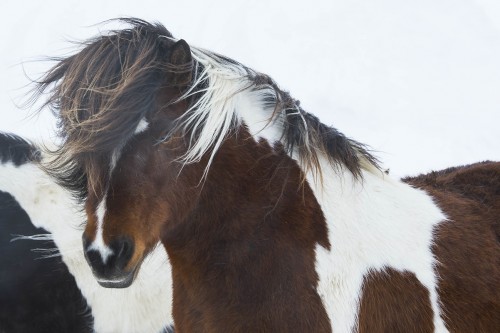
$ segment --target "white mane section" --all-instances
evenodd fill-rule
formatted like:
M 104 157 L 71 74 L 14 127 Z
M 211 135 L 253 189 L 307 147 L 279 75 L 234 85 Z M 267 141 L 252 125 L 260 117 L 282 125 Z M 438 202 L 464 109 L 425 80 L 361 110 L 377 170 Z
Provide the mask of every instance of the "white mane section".
M 52 181 L 42 170 L 32 163 L 16 166 L 9 162 L 0 164 L 0 190 L 10 193 L 27 213 L 34 226 L 43 228 L 52 233 L 52 238 L 59 250 L 63 261 L 75 278 L 77 285 L 91 308 L 94 319 L 94 329 L 96 333 L 122 332 L 127 333 L 143 332 L 148 333 L 158 333 L 173 322 L 172 313 L 172 292 L 171 269 L 164 247 L 159 246 L 145 259 L 134 283 L 127 289 L 110 289 L 102 287 L 98 284 L 84 256 L 82 242 L 83 225 L 85 218 L 80 206 L 73 201 L 70 194 Z M 50 236 L 31 236 L 32 242 L 36 239 L 50 238 Z
M 211 149 L 210 158 L 205 171 L 205 176 L 213 160 L 214 156 L 233 126 L 241 124 L 240 110 L 251 104 L 262 108 L 262 97 L 268 89 L 264 86 L 254 89 L 254 83 L 249 80 L 248 74 L 256 74 L 241 64 L 229 62 L 210 52 L 193 47 L 191 51 L 196 64 L 204 66 L 202 72 L 196 77 L 189 90 L 178 99 L 183 100 L 199 93 L 200 97 L 196 101 L 186 112 L 184 117 L 180 119 L 177 128 L 186 133 L 191 133 L 189 137 L 189 149 L 180 159 L 183 163 L 188 164 L 198 162 Z M 197 88 L 206 84 L 202 90 Z M 272 111 L 268 115 L 271 117 Z
M 272 144 L 277 141 L 281 141 L 285 145 L 283 133 L 287 116 L 299 116 L 302 122 L 304 130 L 304 148 L 308 149 L 310 153 L 316 155 L 323 148 L 315 146 L 315 140 L 310 140 L 308 124 L 300 107 L 294 103 L 288 107 L 286 115 L 284 109 L 275 109 L 282 102 L 283 94 L 270 84 L 262 83 L 256 84 L 252 78 L 261 74 L 243 65 L 203 49 L 192 47 L 191 53 L 196 65 L 201 66 L 202 70 L 194 79 L 190 87 L 177 101 L 197 95 L 196 101 L 184 114 L 179 120 L 175 130 L 180 130 L 188 140 L 189 147 L 186 153 L 179 158 L 180 162 L 187 164 L 199 162 L 204 155 L 211 150 L 210 157 L 204 172 L 204 177 L 209 169 L 214 157 L 224 140 L 233 128 L 243 124 L 247 126 L 254 139 L 265 138 Z M 359 153 L 361 168 L 378 175 L 382 174 L 378 168 Z M 300 166 L 308 166 L 307 157 L 296 155 Z M 275 103 L 269 100 L 275 98 Z

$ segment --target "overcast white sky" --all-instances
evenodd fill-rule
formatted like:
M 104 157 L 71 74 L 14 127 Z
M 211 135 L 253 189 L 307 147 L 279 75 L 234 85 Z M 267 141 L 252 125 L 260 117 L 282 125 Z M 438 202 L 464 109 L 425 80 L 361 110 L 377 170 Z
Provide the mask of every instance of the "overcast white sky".
M 388 168 L 396 175 L 413 174 L 486 159 L 500 160 L 500 0 L 407 0 L 245 1 L 228 0 L 154 1 L 47 0 L 43 1 L 7 1 L 0 2 L 1 21 L 0 84 L 0 131 L 10 131 L 36 139 L 50 136 L 55 123 L 48 110 L 38 119 L 26 119 L 27 111 L 18 109 L 15 105 L 22 103 L 28 81 L 24 72 L 35 78 L 46 70 L 49 64 L 29 61 L 45 56 L 66 54 L 71 48 L 68 39 L 84 39 L 95 35 L 103 27 L 91 25 L 117 16 L 132 16 L 162 22 L 174 35 L 191 43 L 227 55 L 271 76 L 301 102 L 304 108 L 348 136 L 370 145 Z

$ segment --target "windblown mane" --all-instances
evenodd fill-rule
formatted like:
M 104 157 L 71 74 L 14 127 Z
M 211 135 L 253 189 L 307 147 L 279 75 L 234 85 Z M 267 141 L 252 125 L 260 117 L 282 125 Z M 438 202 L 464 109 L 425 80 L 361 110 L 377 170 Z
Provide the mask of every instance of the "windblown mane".
M 63 186 L 75 193 L 81 200 L 87 196 L 87 178 L 96 182 L 95 186 L 99 187 L 107 174 L 113 151 L 125 145 L 126 141 L 130 138 L 141 119 L 154 108 L 158 91 L 164 83 L 163 73 L 168 70 L 180 71 L 179 67 L 170 69 L 163 60 L 167 54 L 167 47 L 159 36 L 172 37 L 163 26 L 134 19 L 121 19 L 133 27 L 129 29 L 116 30 L 81 43 L 83 47 L 79 52 L 66 58 L 57 59 L 57 64 L 38 82 L 34 95 L 35 99 L 45 92 L 50 95 L 44 105 L 50 107 L 58 119 L 59 134 L 63 140 L 63 144 L 55 151 L 50 152 L 54 158 L 46 166 L 47 171 Z
M 288 153 L 296 156 L 305 169 L 321 172 L 319 161 L 321 155 L 327 158 L 333 166 L 345 167 L 356 177 L 360 177 L 362 168 L 378 168 L 377 161 L 363 145 L 346 137 L 334 128 L 325 125 L 300 107 L 300 103 L 283 90 L 268 76 L 257 72 L 233 60 L 206 50 L 191 47 L 193 63 L 174 67 L 166 63 L 169 53 L 168 44 L 175 40 L 166 28 L 157 23 L 152 24 L 138 19 L 117 19 L 132 26 L 122 30 L 115 30 L 82 43 L 81 51 L 67 58 L 57 59 L 58 63 L 37 83 L 35 98 L 46 92 L 50 96 L 45 104 L 50 107 L 59 119 L 60 135 L 63 139 L 63 144 L 54 154 L 54 158 L 47 169 L 63 186 L 74 191 L 82 200 L 87 196 L 86 185 L 87 179 L 98 180 L 94 187 L 100 187 L 99 182 L 105 182 L 114 153 L 120 150 L 133 135 L 140 121 L 154 110 L 158 91 L 166 85 L 165 76 L 169 73 L 191 73 L 193 78 L 188 88 L 177 101 L 188 99 L 191 107 L 178 120 L 171 133 L 182 129 L 190 148 L 182 158 L 182 163 L 194 163 L 209 151 L 211 155 L 207 170 L 217 150 L 229 133 L 244 122 L 238 111 L 240 100 L 245 93 L 269 113 L 265 125 L 281 128 L 280 139 Z
M 203 93 L 185 114 L 179 123 L 190 138 L 190 148 L 184 158 L 187 163 L 199 161 L 206 152 L 212 149 L 212 158 L 228 133 L 235 125 L 241 123 L 242 117 L 238 113 L 238 96 L 245 92 L 251 95 L 269 114 L 263 127 L 270 126 L 277 126 L 282 129 L 280 140 L 289 154 L 297 153 L 304 168 L 321 173 L 319 162 L 319 154 L 323 154 L 336 166 L 345 167 L 357 177 L 361 175 L 361 167 L 379 169 L 377 159 L 371 155 L 363 144 L 348 138 L 334 128 L 321 123 L 318 118 L 302 109 L 299 101 L 292 98 L 288 92 L 281 90 L 271 78 L 229 58 L 204 50 L 192 47 L 192 52 L 197 65 L 201 67 L 190 88 L 180 99 L 185 99 L 200 92 L 200 86 Z

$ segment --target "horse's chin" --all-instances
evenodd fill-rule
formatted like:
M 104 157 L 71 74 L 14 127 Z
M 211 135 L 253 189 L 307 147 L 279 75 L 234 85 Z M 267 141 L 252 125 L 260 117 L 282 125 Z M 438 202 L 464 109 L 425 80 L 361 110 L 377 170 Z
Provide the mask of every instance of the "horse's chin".
M 133 282 L 134 278 L 133 274 L 130 274 L 122 279 L 109 279 L 111 280 L 97 279 L 97 281 L 100 286 L 107 288 L 126 288 L 130 286 Z
M 107 288 L 127 288 L 132 285 L 138 273 L 139 269 L 141 265 L 139 263 L 132 272 L 125 273 L 118 277 L 113 277 L 108 279 L 96 276 L 96 279 L 100 286 Z

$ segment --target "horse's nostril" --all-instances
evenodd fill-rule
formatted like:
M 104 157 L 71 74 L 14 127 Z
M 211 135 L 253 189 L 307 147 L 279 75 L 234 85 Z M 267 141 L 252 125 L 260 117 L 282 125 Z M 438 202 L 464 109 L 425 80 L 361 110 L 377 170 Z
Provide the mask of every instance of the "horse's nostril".
M 111 247 L 116 254 L 115 262 L 116 266 L 122 269 L 126 266 L 132 257 L 134 250 L 134 243 L 130 237 L 121 237 L 112 242 Z
M 121 244 L 121 247 L 118 253 L 118 257 L 119 257 L 123 256 L 126 252 L 128 247 L 127 244 L 127 242 L 125 242 Z
M 129 251 L 130 251 L 131 247 L 130 241 L 124 240 L 121 245 L 121 248 L 118 254 L 118 257 L 126 256 Z

